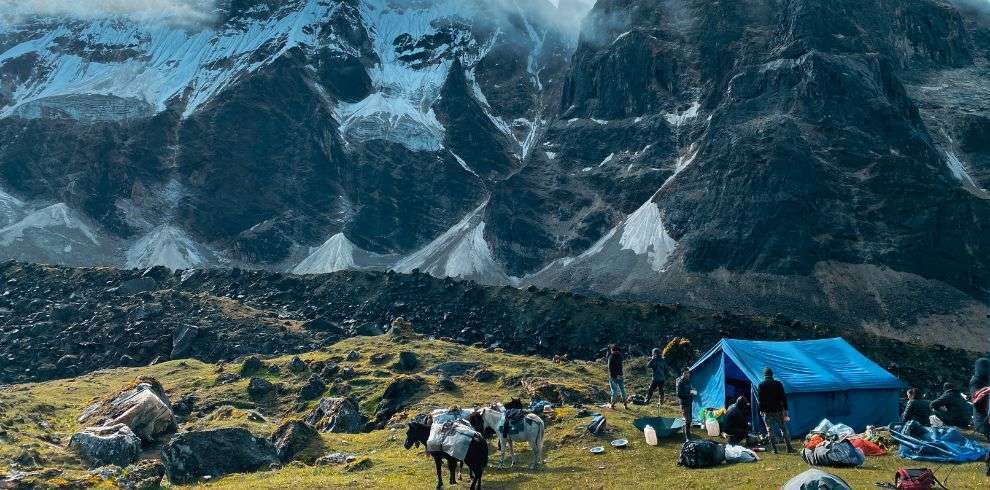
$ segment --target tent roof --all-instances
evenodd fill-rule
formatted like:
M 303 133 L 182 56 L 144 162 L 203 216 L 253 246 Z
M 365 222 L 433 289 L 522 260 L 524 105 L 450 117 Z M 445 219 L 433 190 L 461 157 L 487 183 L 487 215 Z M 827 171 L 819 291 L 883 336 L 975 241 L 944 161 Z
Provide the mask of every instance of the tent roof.
M 763 380 L 763 371 L 767 366 L 773 369 L 775 378 L 781 381 L 789 393 L 841 391 L 863 389 L 899 389 L 905 386 L 899 379 L 862 354 L 841 338 L 800 341 L 756 341 L 723 339 L 717 344 L 693 366 L 692 370 L 721 351 L 728 356 L 753 383 Z

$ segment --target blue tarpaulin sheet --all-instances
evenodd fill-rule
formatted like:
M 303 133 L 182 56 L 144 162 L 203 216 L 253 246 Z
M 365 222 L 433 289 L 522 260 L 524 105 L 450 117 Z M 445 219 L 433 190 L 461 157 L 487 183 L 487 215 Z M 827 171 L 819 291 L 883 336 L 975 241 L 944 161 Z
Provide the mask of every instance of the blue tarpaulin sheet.
M 886 425 L 898 421 L 898 402 L 903 383 L 890 373 L 862 354 L 841 338 L 815 340 L 775 342 L 722 339 L 692 367 L 692 384 L 699 393 L 694 405 L 695 419 L 705 407 L 724 407 L 727 400 L 742 395 L 747 396 L 752 402 L 754 428 L 762 428 L 755 392 L 766 367 L 772 368 L 776 378 L 782 382 L 788 395 L 791 433 L 796 436 L 805 434 L 824 418 L 862 430 L 868 425 Z
M 905 459 L 945 463 L 963 463 L 981 461 L 985 459 L 988 450 L 978 442 L 963 436 L 956 428 L 950 427 L 932 428 L 913 423 L 904 426 L 901 431 L 891 429 L 891 437 L 900 444 L 899 455 Z

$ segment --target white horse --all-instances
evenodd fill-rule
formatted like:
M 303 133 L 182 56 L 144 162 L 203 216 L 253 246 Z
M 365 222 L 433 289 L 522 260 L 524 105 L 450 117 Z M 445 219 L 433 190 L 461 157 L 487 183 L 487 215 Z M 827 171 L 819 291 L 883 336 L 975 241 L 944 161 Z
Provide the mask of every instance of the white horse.
M 515 456 L 513 448 L 513 441 L 524 441 L 528 442 L 533 453 L 533 458 L 530 468 L 535 470 L 542 460 L 545 429 L 545 424 L 539 416 L 531 413 L 526 414 L 522 432 L 514 434 L 510 433 L 507 439 L 503 434 L 502 428 L 505 423 L 505 417 L 504 408 L 499 405 L 495 405 L 491 408 L 482 408 L 475 412 L 482 419 L 485 429 L 491 429 L 498 435 L 500 446 L 500 465 L 504 467 L 506 447 L 508 448 L 511 467 L 515 464 Z

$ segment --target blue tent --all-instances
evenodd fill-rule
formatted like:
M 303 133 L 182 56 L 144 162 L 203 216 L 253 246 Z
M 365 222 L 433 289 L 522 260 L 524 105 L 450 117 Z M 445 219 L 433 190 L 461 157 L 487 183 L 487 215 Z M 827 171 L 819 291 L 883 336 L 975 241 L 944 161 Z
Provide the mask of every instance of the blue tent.
M 697 421 L 704 407 L 724 407 L 728 401 L 745 394 L 752 402 L 753 427 L 758 431 L 762 426 L 755 389 L 763 379 L 763 372 L 766 367 L 772 368 L 776 378 L 782 382 L 788 397 L 791 435 L 803 436 L 825 418 L 834 423 L 844 423 L 861 432 L 868 425 L 880 426 L 899 421 L 899 394 L 905 385 L 890 373 L 863 355 L 841 338 L 778 342 L 723 339 L 691 367 L 692 384 L 698 392 L 694 405 L 694 416 Z

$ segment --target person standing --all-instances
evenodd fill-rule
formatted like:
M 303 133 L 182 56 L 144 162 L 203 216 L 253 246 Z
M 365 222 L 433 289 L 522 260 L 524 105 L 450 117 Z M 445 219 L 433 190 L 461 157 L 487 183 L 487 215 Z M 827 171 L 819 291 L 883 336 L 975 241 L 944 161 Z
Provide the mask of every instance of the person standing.
M 628 402 L 624 384 L 623 369 L 623 357 L 617 344 L 611 344 L 609 347 L 609 353 L 607 357 L 607 363 L 609 372 L 610 402 L 611 408 L 614 409 L 617 399 L 621 400 L 626 409 L 628 409 Z
M 651 371 L 652 378 L 645 401 L 646 404 L 649 404 L 655 390 L 659 390 L 659 401 L 662 405 L 665 399 L 665 385 L 667 374 L 667 366 L 666 361 L 662 358 L 660 348 L 654 348 L 650 359 L 647 366 Z
M 690 369 L 684 368 L 681 375 L 676 382 L 676 396 L 678 397 L 682 414 L 685 420 L 684 431 L 684 436 L 685 442 L 689 441 L 691 437 L 690 431 L 693 420 L 693 400 L 697 392 L 690 383 Z
M 765 379 L 758 386 L 758 401 L 760 410 L 768 435 L 770 444 L 774 453 L 778 453 L 775 437 L 775 429 L 779 430 L 783 438 L 788 454 L 796 451 L 792 448 L 788 425 L 789 420 L 787 398 L 783 384 L 778 380 L 774 379 L 773 370 L 768 366 L 764 371 Z

